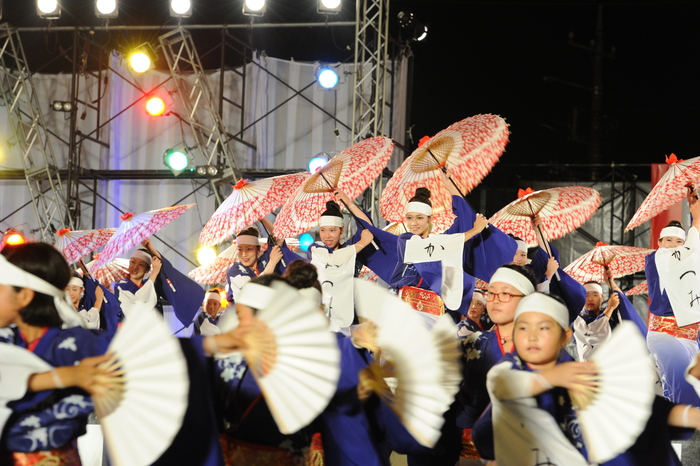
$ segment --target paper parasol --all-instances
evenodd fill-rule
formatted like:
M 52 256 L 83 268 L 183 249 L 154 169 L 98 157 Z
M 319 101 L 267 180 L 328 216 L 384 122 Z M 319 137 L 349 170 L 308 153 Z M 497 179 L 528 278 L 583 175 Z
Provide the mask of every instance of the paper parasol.
M 80 230 L 72 231 L 66 228 L 56 232 L 57 238 L 54 247 L 62 253 L 69 265 L 74 263 L 98 248 L 105 245 L 116 232 L 116 228 L 111 228 L 87 230 Z
M 251 330 L 244 338 L 248 346 L 243 352 L 250 369 L 258 384 L 273 417 L 280 431 L 285 434 L 291 434 L 308 425 L 325 409 L 336 391 L 340 372 L 339 366 L 340 356 L 335 335 L 328 330 L 328 321 L 311 301 L 301 297 L 297 290 L 283 284 L 275 284 L 276 293 L 268 307 L 257 312 L 256 321 Z
M 537 245 L 535 233 L 532 227 L 531 218 L 537 213 L 540 217 L 548 240 L 559 239 L 582 225 L 595 213 L 601 202 L 601 196 L 597 191 L 591 188 L 579 186 L 570 187 L 558 187 L 537 191 L 519 191 L 519 198 L 501 209 L 489 219 L 490 223 L 502 231 L 519 237 L 529 245 Z
M 127 213 L 121 216 L 123 222 L 119 227 L 114 235 L 105 245 L 99 257 L 95 262 L 94 267 L 98 269 L 102 267 L 108 262 L 134 247 L 157 232 L 163 227 L 178 217 L 195 204 L 188 204 L 169 207 L 150 211 L 136 215 L 131 213 Z
M 310 174 L 306 173 L 295 173 L 255 181 L 241 180 L 234 185 L 234 189 L 230 196 L 220 205 L 201 231 L 199 239 L 200 244 L 208 246 L 219 244 L 240 231 L 258 221 L 284 203 L 303 181 L 309 178 Z
M 102 285 L 106 287 L 113 283 L 123 279 L 128 275 L 129 260 L 121 258 L 116 258 L 109 262 L 99 269 L 94 269 L 95 260 L 85 264 L 93 278 L 99 282 Z M 82 270 L 78 270 L 78 273 L 82 274 Z
M 108 350 L 114 357 L 101 368 L 112 373 L 111 380 L 114 386 L 105 395 L 93 397 L 96 413 L 101 424 L 112 464 L 134 466 L 151 464 L 164 453 L 180 430 L 188 403 L 189 381 L 186 361 L 177 338 L 173 337 L 163 320 L 154 310 L 142 305 L 140 309 L 134 311 L 115 335 Z
M 670 166 L 668 170 L 657 183 L 644 200 L 624 230 L 629 231 L 654 217 L 686 197 L 689 192 L 688 188 L 700 185 L 700 156 L 686 160 L 678 160 L 674 153 L 666 157 L 666 161 Z
M 445 369 L 455 366 L 442 364 L 442 356 L 418 312 L 386 290 L 372 283 L 359 279 L 354 279 L 356 309 L 359 316 L 370 320 L 378 325 L 376 344 L 380 346 L 393 367 L 398 384 L 394 394 L 384 390 L 379 393 L 384 402 L 398 415 L 404 426 L 421 445 L 433 447 L 440 436 L 440 431 L 444 422 L 443 413 L 447 411 L 454 398 L 449 393 L 454 389 L 446 389 L 445 385 L 450 379 L 459 379 L 445 374 Z M 373 363 L 369 369 L 381 375 L 381 366 Z
M 225 283 L 227 281 L 226 276 L 228 270 L 237 259 L 237 250 L 235 240 L 232 245 L 219 254 L 212 263 L 200 266 L 189 272 L 187 275 L 198 283 L 210 285 Z
M 635 273 L 644 269 L 646 256 L 655 251 L 652 249 L 628 246 L 610 245 L 599 242 L 593 249 L 576 259 L 563 270 L 581 284 L 591 281 L 601 282 L 605 280 L 604 272 L 607 267 L 612 273 L 613 278 L 618 278 Z
M 645 279 L 644 281 L 635 286 L 627 291 L 625 293 L 626 296 L 631 296 L 639 294 L 648 294 L 648 283 Z
M 393 152 L 393 142 L 387 137 L 373 137 L 355 144 L 339 153 L 298 187 L 282 208 L 275 222 L 275 237 L 289 237 L 296 236 L 307 231 L 315 226 L 326 207 L 326 202 L 334 198 L 332 192 L 335 187 L 340 188 L 352 201 L 358 196 L 382 173 Z
M 656 378 L 649 361 L 648 350 L 644 339 L 635 324 L 625 321 L 616 328 L 610 340 L 600 347 L 594 354 L 592 360 L 598 368 L 598 386 L 592 389 L 588 388 L 586 397 L 569 390 L 575 408 L 588 453 L 588 460 L 594 463 L 601 463 L 611 459 L 625 451 L 633 444 L 644 429 L 651 413 L 655 392 L 654 387 Z
M 443 165 L 464 195 L 479 184 L 497 162 L 504 151 L 509 135 L 508 126 L 504 119 L 496 115 L 485 114 L 470 117 L 453 124 L 426 141 L 408 157 L 396 171 L 384 190 L 380 200 L 380 213 L 386 220 L 393 222 L 402 222 L 405 218 L 405 208 L 409 200 L 414 196 L 416 188 L 423 187 L 430 189 L 433 208 L 432 222 L 436 231 L 444 231 L 452 224 L 454 217 L 451 207 L 451 196 L 444 186 L 440 170 Z

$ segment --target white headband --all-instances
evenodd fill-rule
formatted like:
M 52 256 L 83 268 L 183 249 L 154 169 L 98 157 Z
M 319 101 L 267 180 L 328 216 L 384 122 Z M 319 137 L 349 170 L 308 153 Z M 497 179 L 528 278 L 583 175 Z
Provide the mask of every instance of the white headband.
M 685 241 L 686 239 L 686 232 L 682 228 L 675 226 L 667 226 L 662 229 L 659 236 L 659 239 L 666 237 L 678 237 Z
M 335 216 L 331 215 L 322 215 L 319 220 L 319 226 L 322 227 L 328 226 L 343 227 L 344 225 L 342 217 Z
M 84 284 L 81 278 L 74 276 L 69 280 L 69 282 L 67 286 L 71 286 L 72 285 L 82 287 L 84 288 Z
M 236 237 L 235 241 L 237 246 L 240 245 L 248 245 L 259 246 L 259 238 L 255 236 L 251 235 L 241 235 Z
M 236 299 L 236 302 L 256 309 L 265 309 L 270 303 L 276 292 L 276 290 L 270 287 L 255 283 L 248 282 L 243 287 L 239 295 Z
M 410 212 L 416 212 L 424 214 L 431 217 L 433 211 L 431 206 L 423 202 L 414 201 L 408 203 L 406 207 L 406 215 Z
M 525 252 L 526 254 L 528 251 L 528 245 L 525 241 L 519 240 L 515 240 L 515 241 L 517 245 L 517 250 L 520 250 Z
M 132 258 L 136 258 L 142 260 L 148 264 L 150 267 L 152 263 L 152 258 L 149 254 L 145 252 L 140 250 L 136 250 L 132 255 Z
M 0 254 L 0 284 L 8 285 L 31 289 L 37 292 L 45 294 L 54 297 L 54 303 L 60 317 L 68 327 L 84 326 L 83 320 L 74 308 L 65 301 L 65 291 L 59 289 L 42 279 L 34 275 L 29 273 L 9 262 L 5 257 Z
M 584 285 L 584 289 L 588 292 L 597 292 L 601 294 L 602 296 L 603 292 L 603 289 L 601 285 L 597 283 L 588 283 Z
M 501 267 L 495 272 L 489 281 L 490 284 L 498 282 L 506 283 L 514 287 L 525 295 L 529 295 L 535 291 L 531 281 L 521 273 L 506 267 Z
M 473 293 L 472 298 L 472 300 L 476 300 L 485 305 L 486 304 L 486 300 L 483 292 L 475 290 Z
M 221 297 L 219 293 L 213 292 L 209 292 L 207 293 L 206 293 L 203 301 L 205 304 L 209 300 L 214 300 L 220 303 L 221 301 Z
M 521 314 L 528 312 L 536 312 L 541 313 L 553 318 L 563 329 L 569 328 L 569 315 L 567 307 L 553 298 L 543 293 L 537 292 L 525 297 L 518 303 L 514 318 L 515 322 Z

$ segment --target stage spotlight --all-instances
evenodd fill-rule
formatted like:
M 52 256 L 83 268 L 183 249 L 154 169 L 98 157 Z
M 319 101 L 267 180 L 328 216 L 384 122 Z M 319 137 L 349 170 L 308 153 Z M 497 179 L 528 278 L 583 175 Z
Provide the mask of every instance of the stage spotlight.
M 244 0 L 243 5 L 242 11 L 244 15 L 251 16 L 263 16 L 266 10 L 267 5 L 265 0 Z
M 342 7 L 342 0 L 319 0 L 317 6 L 317 12 L 321 14 L 337 14 L 341 11 Z
M 66 101 L 54 101 L 51 105 L 52 110 L 60 112 L 70 112 L 74 109 L 72 102 Z
M 428 34 L 428 26 L 416 19 L 413 13 L 405 11 L 398 12 L 397 18 L 401 29 L 400 40 L 415 41 L 422 41 L 426 39 Z
M 329 162 L 330 158 L 326 153 L 320 153 L 311 159 L 308 164 L 308 168 L 310 173 L 314 173 L 324 166 Z
M 3 232 L 0 241 L 0 251 L 7 245 L 11 246 L 23 244 L 27 242 L 25 235 L 19 230 L 12 228 L 10 228 Z
M 191 17 L 193 8 L 191 0 L 170 0 L 170 17 L 177 17 L 182 18 Z
M 197 166 L 195 172 L 200 176 L 208 176 L 212 177 L 217 175 L 218 173 L 218 169 L 216 166 L 210 165 L 203 165 L 201 166 Z
M 203 246 L 198 249 L 196 254 L 197 260 L 202 266 L 207 265 L 213 263 L 217 256 L 217 254 L 214 248 L 207 246 Z
M 304 251 L 307 251 L 309 247 L 314 241 L 313 236 L 308 233 L 303 233 L 299 238 L 299 248 Z
M 56 19 L 60 18 L 61 12 L 60 5 L 57 0 L 37 0 L 36 5 L 37 14 L 40 18 L 47 19 Z
M 339 81 L 338 73 L 334 70 L 327 66 L 323 66 L 318 69 L 317 76 L 317 80 L 320 85 L 325 89 L 332 89 L 336 87 Z
M 166 109 L 166 105 L 162 98 L 156 96 L 152 96 L 147 99 L 146 104 L 146 110 L 149 115 L 154 116 L 160 116 L 164 113 Z
M 177 176 L 190 167 L 191 163 L 191 159 L 187 152 L 186 148 L 179 147 L 179 148 L 168 149 L 164 154 L 163 159 L 164 164 L 172 171 L 175 176 Z
M 95 0 L 95 15 L 99 18 L 116 18 L 118 15 L 118 11 L 117 0 Z
M 425 40 L 428 34 L 428 26 L 417 23 L 416 35 L 415 40 L 420 42 L 421 41 Z M 417 28 L 420 27 L 420 29 Z

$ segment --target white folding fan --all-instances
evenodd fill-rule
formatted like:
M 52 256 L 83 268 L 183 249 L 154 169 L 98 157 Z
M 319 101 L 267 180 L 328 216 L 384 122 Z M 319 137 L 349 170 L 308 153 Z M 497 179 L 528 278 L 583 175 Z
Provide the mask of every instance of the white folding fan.
M 355 279 L 355 296 L 358 315 L 373 321 L 378 325 L 377 345 L 381 347 L 390 365 L 375 365 L 370 369 L 379 372 L 383 366 L 392 370 L 385 376 L 395 376 L 398 381 L 398 385 L 393 395 L 386 392 L 381 393 L 382 398 L 401 420 L 404 426 L 421 445 L 432 447 L 440 436 L 440 431 L 444 421 L 442 414 L 447 411 L 454 398 L 442 385 L 445 381 L 444 373 L 445 367 L 441 363 L 442 356 L 435 342 L 426 328 L 422 320 L 412 308 L 387 290 L 367 281 Z
M 22 398 L 25 394 L 27 390 L 28 379 L 32 374 L 50 371 L 53 367 L 28 350 L 11 344 L 0 343 L 0 432 L 2 432 L 5 423 L 13 411 L 5 406 L 8 402 Z
M 301 297 L 297 290 L 287 285 L 274 283 L 276 293 L 269 306 L 257 312 L 254 325 L 244 338 L 247 346 L 243 353 L 280 431 L 285 434 L 291 434 L 308 425 L 325 409 L 336 391 L 340 372 L 339 365 L 340 357 L 336 336 L 328 330 L 328 321 L 313 303 Z
M 438 319 L 430 331 L 430 335 L 441 356 L 439 363 L 442 369 L 442 378 L 441 385 L 446 392 L 450 397 L 454 397 L 459 390 L 462 379 L 461 364 L 460 362 L 462 353 L 459 340 L 457 336 L 457 328 L 449 314 L 442 314 Z
M 570 391 L 589 456 L 589 461 L 601 463 L 611 459 L 628 449 L 636 440 L 643 430 L 651 414 L 654 395 L 655 376 L 648 361 L 648 351 L 644 340 L 637 327 L 632 323 L 624 322 L 615 329 L 610 340 L 600 347 L 591 359 L 598 367 L 597 386 L 584 396 Z
M 177 338 L 173 337 L 163 320 L 148 304 L 140 303 L 139 308 L 134 310 L 112 340 L 107 353 L 114 356 L 100 367 L 109 374 L 111 389 L 103 395 L 93 397 L 96 413 L 103 429 L 111 463 L 116 465 L 135 466 L 151 464 L 163 454 L 171 444 L 182 424 L 188 402 L 189 380 L 186 362 Z

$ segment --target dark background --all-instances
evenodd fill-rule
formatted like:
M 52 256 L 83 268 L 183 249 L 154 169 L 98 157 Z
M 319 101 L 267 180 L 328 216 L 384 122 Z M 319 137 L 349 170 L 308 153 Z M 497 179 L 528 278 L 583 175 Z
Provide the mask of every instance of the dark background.
M 423 135 L 432 135 L 457 120 L 479 113 L 500 113 L 511 125 L 511 141 L 494 173 L 485 180 L 486 185 L 524 185 L 533 180 L 555 180 L 594 181 L 604 176 L 606 169 L 566 165 L 590 163 L 589 149 L 593 70 L 593 57 L 589 51 L 570 45 L 570 32 L 574 43 L 587 47 L 594 37 L 599 2 L 573 1 L 493 1 L 391 0 L 391 37 L 400 38 L 396 16 L 399 11 L 412 11 L 417 19 L 429 25 L 428 39 L 412 45 L 415 66 L 411 118 L 414 146 Z M 698 53 L 700 49 L 699 5 L 696 1 L 609 2 L 602 2 L 604 51 L 615 56 L 603 59 L 601 163 L 618 164 L 642 181 L 649 178 L 648 164 L 663 162 L 665 154 L 675 153 L 685 159 L 697 156 Z M 253 45 L 270 56 L 303 61 L 353 61 L 354 27 L 237 30 L 236 35 L 252 38 Z M 33 0 L 4 0 L 2 20 L 17 26 L 45 28 L 41 32 L 23 33 L 23 41 L 33 72 L 71 72 L 70 61 L 59 56 L 72 45 L 72 35 L 52 32 L 47 22 L 37 17 Z M 172 25 L 178 21 L 169 17 L 166 0 L 121 0 L 119 17 L 111 25 Z M 241 14 L 241 0 L 197 0 L 192 18 L 182 20 L 183 24 L 242 24 L 251 20 Z M 282 23 L 325 20 L 316 13 L 316 0 L 268 0 L 267 15 L 254 21 Z M 63 16 L 52 24 L 62 26 L 103 24 L 95 17 L 92 0 L 63 0 Z M 156 41 L 159 31 L 96 32 L 96 39 L 107 46 L 122 49 L 150 40 Z M 219 31 L 194 31 L 194 36 L 206 66 L 217 67 L 219 57 L 205 53 L 218 41 Z M 355 3 L 344 0 L 344 11 L 329 21 L 353 21 L 355 14 Z M 546 77 L 586 86 L 584 90 Z

